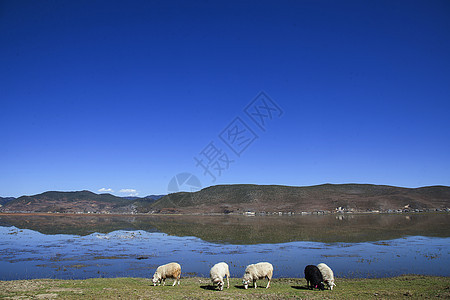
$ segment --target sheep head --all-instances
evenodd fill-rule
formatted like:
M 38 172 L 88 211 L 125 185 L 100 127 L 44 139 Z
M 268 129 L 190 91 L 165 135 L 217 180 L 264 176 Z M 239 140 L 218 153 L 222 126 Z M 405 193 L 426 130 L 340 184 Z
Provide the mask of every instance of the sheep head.
M 252 281 L 252 277 L 249 273 L 245 273 L 243 279 L 244 288 L 247 289 L 248 289 L 248 286 L 251 281 Z
M 313 287 L 317 288 L 321 290 L 324 290 L 325 288 L 323 283 L 321 282 Z
M 244 288 L 247 289 L 248 289 L 249 282 L 245 280 L 243 280 Z
M 161 277 L 158 273 L 155 273 L 153 276 L 153 277 L 152 281 L 155 287 L 157 284 L 158 282 L 160 285 Z

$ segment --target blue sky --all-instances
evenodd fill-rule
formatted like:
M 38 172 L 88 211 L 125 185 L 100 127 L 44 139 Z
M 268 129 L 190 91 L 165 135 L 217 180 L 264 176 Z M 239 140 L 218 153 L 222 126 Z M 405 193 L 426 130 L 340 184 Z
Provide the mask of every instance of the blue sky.
M 414 187 L 430 185 L 450 185 L 450 17 L 450 3 L 445 1 L 91 1 L 0 1 L 0 196 L 15 196 L 35 194 L 50 190 L 72 191 L 76 190 L 109 191 L 117 195 L 167 194 L 169 181 L 179 173 L 188 173 L 198 178 L 202 187 L 218 184 L 251 183 L 301 186 L 328 183 L 367 183 Z M 247 105 L 259 108 L 266 125 L 261 129 L 245 112 Z M 266 110 L 257 97 L 263 91 L 280 110 Z M 238 155 L 225 143 L 227 137 L 244 150 Z M 205 169 L 196 163 L 194 158 L 203 159 Z

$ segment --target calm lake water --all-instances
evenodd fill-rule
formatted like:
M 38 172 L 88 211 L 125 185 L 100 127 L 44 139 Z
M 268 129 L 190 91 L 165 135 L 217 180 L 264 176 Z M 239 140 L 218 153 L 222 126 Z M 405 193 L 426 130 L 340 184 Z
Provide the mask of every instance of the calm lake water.
M 247 264 L 269 260 L 274 266 L 274 277 L 302 277 L 305 265 L 326 262 L 333 270 L 336 277 L 383 277 L 405 274 L 450 275 L 450 214 L 378 215 L 341 215 L 278 217 L 209 216 L 62 216 L 0 215 L 0 280 L 39 278 L 79 279 L 98 277 L 151 277 L 157 266 L 172 261 L 178 261 L 182 266 L 183 276 L 209 276 L 209 268 L 217 262 L 224 261 L 230 264 L 231 277 L 241 277 Z

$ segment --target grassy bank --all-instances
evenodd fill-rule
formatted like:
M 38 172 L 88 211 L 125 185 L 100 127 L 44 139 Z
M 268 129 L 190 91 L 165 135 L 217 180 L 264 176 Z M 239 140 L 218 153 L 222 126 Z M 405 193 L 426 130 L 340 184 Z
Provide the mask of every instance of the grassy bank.
M 0 281 L 0 299 L 7 299 L 147 299 L 252 299 L 256 298 L 267 299 L 291 299 L 295 298 L 308 299 L 388 299 L 409 298 L 416 299 L 439 298 L 450 299 L 450 278 L 429 276 L 409 275 L 391 278 L 371 279 L 337 279 L 337 285 L 333 291 L 306 290 L 306 280 L 297 278 L 289 279 L 274 279 L 270 288 L 265 290 L 266 280 L 258 281 L 261 287 L 244 290 L 240 278 L 232 278 L 229 289 L 218 291 L 212 289 L 209 279 L 196 277 L 190 278 L 182 278 L 181 285 L 172 287 L 172 280 L 167 280 L 168 285 L 155 287 L 151 285 L 151 280 L 142 278 L 124 278 L 73 280 L 52 280 L 46 279 L 11 281 Z

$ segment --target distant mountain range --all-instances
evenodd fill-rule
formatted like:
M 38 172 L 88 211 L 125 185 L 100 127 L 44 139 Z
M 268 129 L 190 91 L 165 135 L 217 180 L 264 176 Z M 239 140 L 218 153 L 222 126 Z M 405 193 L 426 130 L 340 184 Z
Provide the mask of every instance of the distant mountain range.
M 24 196 L 17 198 L 0 198 L 2 205 L 0 211 L 7 212 L 49 212 L 72 213 L 117 213 L 122 214 L 145 213 L 194 213 L 209 214 L 216 213 L 227 214 L 232 213 L 239 214 L 247 212 L 256 213 L 273 213 L 334 212 L 396 211 L 411 210 L 415 211 L 430 210 L 442 210 L 450 207 L 450 187 L 444 186 L 434 186 L 418 188 L 405 188 L 381 185 L 361 184 L 328 184 L 304 187 L 297 187 L 274 185 L 261 185 L 239 184 L 237 185 L 221 185 L 209 187 L 193 193 L 182 192 L 166 195 L 153 195 L 141 198 L 135 197 L 119 197 L 109 194 L 96 194 L 89 191 L 65 192 L 52 191 L 32 196 Z
M 134 200 L 145 199 L 156 201 L 157 200 L 158 200 L 164 196 L 166 195 L 148 195 L 150 196 L 141 197 L 131 196 L 121 197 L 128 200 L 136 201 Z
M 84 191 L 67 192 L 51 191 L 31 196 L 22 196 L 18 198 L 1 198 L 3 199 L 12 199 L 5 202 L 0 210 L 4 212 L 48 212 L 71 213 L 122 213 L 124 214 L 135 213 L 137 205 L 147 205 L 160 199 L 163 195 L 150 195 L 142 198 L 136 197 L 118 197 L 107 193 L 99 194 L 84 190 Z
M 0 197 L 0 205 L 4 205 L 11 201 L 17 199 L 13 197 Z

